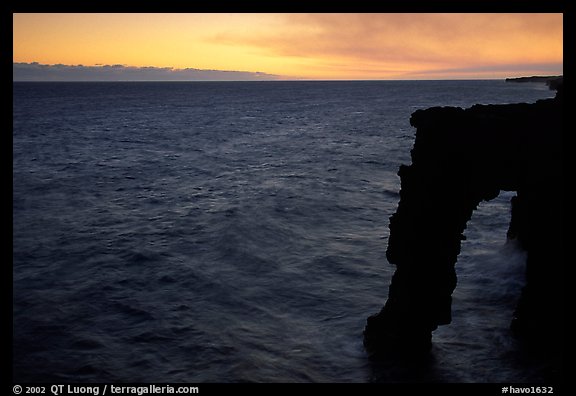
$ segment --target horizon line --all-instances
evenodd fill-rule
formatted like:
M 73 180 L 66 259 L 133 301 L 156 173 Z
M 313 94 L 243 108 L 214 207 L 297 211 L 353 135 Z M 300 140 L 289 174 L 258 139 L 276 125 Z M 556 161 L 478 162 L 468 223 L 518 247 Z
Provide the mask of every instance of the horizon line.
M 403 78 L 375 79 L 309 79 L 305 78 L 295 79 L 287 79 L 237 80 L 145 80 L 55 80 L 37 80 L 13 79 L 13 83 L 141 83 L 145 82 L 164 83 L 211 83 L 215 82 L 222 83 L 230 83 L 239 82 L 243 83 L 292 82 L 390 82 L 399 81 L 397 82 L 418 81 L 493 81 L 524 78 L 554 78 L 563 77 L 563 73 L 558 75 L 528 75 L 520 77 L 509 77 L 487 78 L 483 77 L 473 78 L 469 77 L 463 78 L 419 78 L 415 79 Z
M 122 64 L 98 64 L 94 65 L 72 64 L 45 64 L 38 62 L 25 62 L 13 61 L 13 81 L 27 82 L 174 82 L 269 81 L 448 81 L 497 80 L 510 78 L 529 77 L 556 77 L 562 75 L 560 70 L 556 71 L 532 70 L 524 73 L 520 70 L 492 70 L 479 67 L 462 70 L 424 70 L 420 72 L 401 73 L 391 76 L 371 78 L 367 76 L 351 77 L 313 77 L 275 74 L 259 71 L 209 69 L 148 66 L 133 66 Z

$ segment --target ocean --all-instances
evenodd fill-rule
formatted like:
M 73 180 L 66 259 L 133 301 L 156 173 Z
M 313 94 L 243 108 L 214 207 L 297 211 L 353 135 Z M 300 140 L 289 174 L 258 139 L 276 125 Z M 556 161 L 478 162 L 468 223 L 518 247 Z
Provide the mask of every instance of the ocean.
M 470 106 L 477 103 L 532 102 L 555 95 L 542 84 L 484 80 L 480 81 L 361 81 L 54 83 L 13 83 L 13 381 L 18 382 L 471 382 L 531 382 L 544 380 L 542 362 L 527 355 L 509 332 L 510 319 L 524 281 L 524 254 L 506 239 L 512 193 L 503 191 L 498 198 L 481 204 L 468 225 L 457 267 L 459 282 L 453 297 L 453 323 L 434 332 L 431 359 L 415 368 L 385 365 L 369 359 L 361 343 L 366 317 L 379 311 L 386 299 L 393 268 L 386 260 L 388 221 L 398 205 L 400 182 L 397 172 L 400 164 L 409 164 L 415 129 L 408 124 L 412 111 L 433 106 Z

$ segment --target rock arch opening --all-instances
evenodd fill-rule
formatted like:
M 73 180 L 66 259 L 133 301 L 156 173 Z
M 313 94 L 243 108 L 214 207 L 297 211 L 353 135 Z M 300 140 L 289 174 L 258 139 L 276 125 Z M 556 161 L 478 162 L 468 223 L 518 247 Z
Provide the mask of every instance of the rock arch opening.
M 542 100 L 532 104 L 476 105 L 470 108 L 438 107 L 416 111 L 411 118 L 411 125 L 417 128 L 414 146 L 411 152 L 412 164 L 401 166 L 398 173 L 401 179 L 400 203 L 390 219 L 387 258 L 396 268 L 390 285 L 388 299 L 379 314 L 369 317 L 365 332 L 365 345 L 369 351 L 423 351 L 430 349 L 432 333 L 437 327 L 451 323 L 452 294 L 457 285 L 455 266 L 460 253 L 465 229 L 475 210 L 482 201 L 491 201 L 503 191 L 516 191 L 509 228 L 511 234 L 526 251 L 526 283 L 511 326 L 517 335 L 541 337 L 546 333 L 558 339 L 562 329 L 563 258 L 562 251 L 562 117 L 563 113 L 562 86 L 554 99 Z

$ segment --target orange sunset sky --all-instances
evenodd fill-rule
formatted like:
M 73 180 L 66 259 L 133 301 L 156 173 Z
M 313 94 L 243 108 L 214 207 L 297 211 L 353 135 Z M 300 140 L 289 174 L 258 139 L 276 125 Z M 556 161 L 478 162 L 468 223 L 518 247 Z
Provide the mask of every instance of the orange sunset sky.
M 268 73 L 282 79 L 430 79 L 499 78 L 532 75 L 563 74 L 563 14 L 395 14 L 13 14 L 13 62 L 94 66 L 113 65 L 183 69 L 187 68 Z

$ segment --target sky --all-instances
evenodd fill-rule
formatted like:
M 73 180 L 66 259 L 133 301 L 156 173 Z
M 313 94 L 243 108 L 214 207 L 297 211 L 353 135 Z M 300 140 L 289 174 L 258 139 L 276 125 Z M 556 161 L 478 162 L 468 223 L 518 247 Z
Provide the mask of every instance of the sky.
M 13 14 L 13 80 L 261 80 L 319 79 L 324 80 L 441 79 L 478 79 L 514 77 L 532 75 L 557 75 L 563 73 L 563 14 L 402 14 L 398 13 L 386 14 L 207 14 Z

